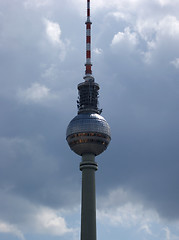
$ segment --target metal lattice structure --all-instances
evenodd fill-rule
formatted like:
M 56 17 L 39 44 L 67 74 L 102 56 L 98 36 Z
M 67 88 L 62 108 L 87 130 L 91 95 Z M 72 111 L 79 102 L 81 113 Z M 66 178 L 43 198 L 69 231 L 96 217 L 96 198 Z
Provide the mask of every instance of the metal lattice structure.
M 78 84 L 78 94 L 79 94 L 78 98 L 77 105 L 79 112 L 80 113 L 90 111 L 98 113 L 101 113 L 101 109 L 98 108 L 99 89 L 99 85 L 97 83 L 89 81 L 86 81 L 83 83 Z

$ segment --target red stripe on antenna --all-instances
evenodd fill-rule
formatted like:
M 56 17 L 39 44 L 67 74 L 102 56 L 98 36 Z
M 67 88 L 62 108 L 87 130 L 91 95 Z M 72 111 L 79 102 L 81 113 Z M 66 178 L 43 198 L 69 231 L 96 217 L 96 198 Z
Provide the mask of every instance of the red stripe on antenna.
M 91 51 L 86 51 L 86 56 L 89 60 L 91 57 Z
M 86 43 L 91 43 L 91 36 L 87 36 L 86 39 Z
M 86 28 L 89 29 L 91 29 L 91 24 L 87 24 Z
M 86 72 L 84 73 L 88 74 L 92 74 L 91 67 L 91 65 L 86 65 Z

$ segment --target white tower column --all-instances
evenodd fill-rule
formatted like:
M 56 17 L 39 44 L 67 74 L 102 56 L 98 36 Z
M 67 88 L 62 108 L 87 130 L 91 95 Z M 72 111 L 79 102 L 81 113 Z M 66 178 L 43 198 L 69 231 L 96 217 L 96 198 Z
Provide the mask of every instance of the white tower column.
M 96 201 L 95 180 L 95 172 L 98 168 L 98 166 L 96 162 L 95 161 L 95 155 L 93 154 L 86 154 L 82 156 L 82 161 L 80 164 L 80 169 L 82 172 L 82 194 L 81 215 L 81 240 L 96 240 Z

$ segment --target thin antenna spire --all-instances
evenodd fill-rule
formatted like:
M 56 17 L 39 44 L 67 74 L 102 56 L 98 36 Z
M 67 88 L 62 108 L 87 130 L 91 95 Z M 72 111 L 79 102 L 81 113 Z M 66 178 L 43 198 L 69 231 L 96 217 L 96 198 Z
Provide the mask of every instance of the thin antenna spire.
M 86 70 L 85 72 L 86 76 L 88 75 L 92 75 L 91 65 L 92 67 L 91 60 L 91 26 L 92 22 L 90 20 L 90 0 L 87 0 L 87 14 L 86 29 L 86 62 L 85 67 L 86 65 Z

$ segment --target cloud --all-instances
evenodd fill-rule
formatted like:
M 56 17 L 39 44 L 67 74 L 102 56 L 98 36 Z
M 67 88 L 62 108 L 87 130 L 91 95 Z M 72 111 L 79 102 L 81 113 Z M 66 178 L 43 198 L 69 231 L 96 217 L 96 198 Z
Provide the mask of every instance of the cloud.
M 104 52 L 103 51 L 101 48 L 95 48 L 93 51 L 95 54 L 100 55 Z
M 159 4 L 163 7 L 164 6 L 171 6 L 171 5 L 175 6 L 176 3 L 177 5 L 177 0 L 172 1 L 172 2 L 169 0 L 158 0 Z
M 127 231 L 132 231 L 132 236 L 136 235 L 138 239 L 156 239 L 177 240 L 179 239 L 176 234 L 178 231 L 178 223 L 172 225 L 170 222 L 164 221 L 160 216 L 155 210 L 144 205 L 140 196 L 137 196 L 135 192 L 132 192 L 126 188 L 116 188 L 104 195 L 97 198 L 97 207 L 98 205 L 97 211 L 97 215 L 98 223 L 103 226 L 108 226 L 108 230 L 111 225 L 114 232 L 115 229 L 124 229 Z M 165 232 L 165 234 L 162 233 Z
M 39 210 L 35 217 L 35 222 L 34 227 L 35 227 L 37 232 L 45 234 L 55 235 L 56 236 L 61 236 L 68 233 L 72 233 L 73 231 L 73 229 L 68 228 L 64 219 L 60 216 L 56 212 L 51 209 L 45 208 L 41 208 L 43 209 Z
M 163 36 L 163 37 L 168 35 L 169 36 L 174 39 L 178 39 L 179 35 L 179 20 L 174 16 L 167 16 L 165 17 L 159 22 L 158 27 L 158 36 Z
M 62 236 L 68 234 L 72 235 L 75 234 L 76 230 L 68 227 L 65 219 L 62 215 L 63 210 L 54 209 L 44 206 L 40 204 L 38 206 L 34 204 L 28 200 L 16 195 L 10 193 L 10 189 L 7 188 L 2 190 L 2 187 L 0 191 L 1 195 L 1 201 L 0 199 L 1 204 L 0 208 L 1 212 L 1 218 L 8 219 L 8 212 L 2 208 L 4 207 L 8 207 L 8 210 L 11 214 L 9 221 L 12 223 L 8 223 L 4 220 L 0 220 L 0 233 L 5 233 L 9 235 L 13 235 L 17 237 L 17 238 L 21 240 L 25 240 L 25 235 L 28 233 L 53 236 Z M 10 203 L 13 199 L 13 204 Z M 6 202 L 3 201 L 6 200 Z
M 66 42 L 66 44 L 61 38 L 61 34 L 62 34 L 60 26 L 57 22 L 54 22 L 47 19 L 44 19 L 44 21 L 46 28 L 46 34 L 49 40 L 52 44 L 53 45 L 59 48 L 60 50 L 60 59 L 63 60 L 64 60 L 64 59 L 66 55 L 66 48 L 69 43 L 70 42 Z
M 21 240 L 25 240 L 23 233 L 15 226 L 14 226 L 11 224 L 10 224 L 0 221 L 0 232 L 3 233 L 10 234 L 15 236 L 19 239 Z
M 55 105 L 58 103 L 59 108 L 63 109 L 64 103 L 65 100 L 67 104 L 69 100 L 69 95 L 73 96 L 75 94 L 74 93 L 70 87 L 66 89 L 66 88 L 62 87 L 58 89 L 50 89 L 50 88 L 43 84 L 42 84 L 35 82 L 36 83 L 32 83 L 30 87 L 26 88 L 22 88 L 17 89 L 16 98 L 21 104 L 26 104 L 31 105 L 31 104 L 53 108 L 54 110 L 56 109 Z M 54 88 L 56 83 L 59 79 L 57 79 L 56 73 L 54 69 L 50 67 L 50 68 L 45 70 L 41 77 L 46 81 L 48 85 L 52 85 L 52 88 Z
M 149 18 L 141 18 L 137 19 L 136 25 L 136 29 L 141 38 L 145 40 L 147 42 L 154 41 L 154 40 L 156 37 L 157 30 L 158 26 L 158 24 L 156 20 L 157 19 Z
M 179 58 L 174 59 L 176 60 L 171 61 L 171 64 L 175 66 L 175 68 L 179 69 Z
M 152 41 L 152 48 L 150 48 L 151 55 L 152 57 L 152 61 L 154 61 L 155 62 L 158 57 L 163 58 L 163 63 L 166 63 L 168 66 L 170 63 L 172 58 L 174 57 L 178 58 L 177 57 L 179 53 L 178 48 L 176 47 L 179 40 L 179 22 L 176 17 L 172 16 L 167 16 L 160 20 L 156 28 L 156 32 L 155 34 L 156 38 Z M 170 46 L 170 48 L 167 47 Z
M 145 231 L 147 234 L 152 235 L 153 235 L 149 225 L 147 224 L 145 224 L 141 226 L 139 230 L 141 231 Z
M 131 7 L 132 8 L 136 7 L 141 4 L 141 1 L 139 0 L 126 0 L 128 1 L 122 0 L 121 1 L 115 0 L 110 0 L 112 1 L 104 0 L 100 0 L 96 2 L 92 1 L 91 3 L 91 7 L 93 11 L 94 12 L 102 9 L 104 10 L 113 8 L 114 9 L 119 8 L 117 9 L 129 8 L 129 11 Z M 85 4 L 83 0 L 76 0 L 78 1 L 74 1 L 74 3 L 76 6 L 76 7 L 80 5 L 84 6 Z M 78 2 L 78 4 L 75 3 Z
M 170 231 L 168 227 L 165 227 L 163 230 L 165 231 L 166 237 L 165 239 L 167 240 L 171 240 L 170 234 L 171 235 Z
M 51 3 L 52 3 L 53 0 L 25 0 L 24 4 L 25 8 L 38 8 L 42 7 L 47 6 Z
M 60 38 L 61 36 L 61 30 L 59 24 L 48 20 L 46 19 L 45 18 L 46 30 L 47 36 L 48 36 L 50 41 L 54 44 L 61 45 L 62 43 Z
M 111 224 L 115 226 L 120 226 L 127 227 L 136 226 L 136 227 L 141 229 L 145 229 L 148 234 L 150 232 L 149 227 L 145 227 L 152 222 L 154 218 L 157 223 L 159 221 L 159 217 L 157 213 L 154 211 L 145 209 L 145 208 L 133 194 L 128 191 L 124 191 L 123 189 L 117 189 L 112 191 L 105 197 L 99 199 L 100 205 L 100 207 L 98 211 L 98 216 L 99 220 L 103 222 L 107 221 Z
M 27 102 L 33 102 L 35 103 L 42 102 L 47 99 L 50 98 L 50 89 L 43 85 L 41 85 L 38 83 L 33 83 L 29 88 L 22 90 L 21 88 L 18 93 L 19 96 L 22 101 Z
M 131 32 L 130 28 L 128 27 L 124 29 L 124 32 L 119 32 L 116 34 L 114 36 L 112 40 L 111 46 L 113 47 L 114 46 L 122 44 L 120 45 L 124 46 L 122 45 L 132 46 L 136 46 L 138 42 L 136 33 L 135 32 Z
M 110 15 L 114 17 L 116 20 L 121 21 L 119 20 L 129 21 L 130 19 L 130 14 L 126 13 L 127 12 L 115 11 L 117 12 L 112 12 L 108 15 L 110 16 Z
M 177 233 L 177 235 L 173 232 L 171 230 L 168 226 L 164 226 L 162 230 L 165 234 L 164 238 L 165 237 L 164 239 L 167 240 L 179 240 L 179 236 Z

